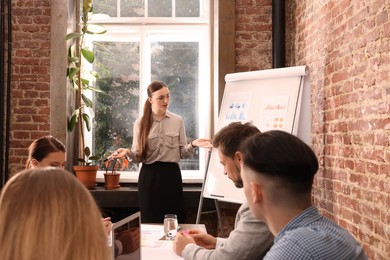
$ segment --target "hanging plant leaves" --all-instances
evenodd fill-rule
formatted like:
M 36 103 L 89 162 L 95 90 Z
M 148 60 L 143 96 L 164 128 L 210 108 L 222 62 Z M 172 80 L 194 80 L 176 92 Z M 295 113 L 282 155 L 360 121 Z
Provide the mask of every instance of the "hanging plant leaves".
M 89 147 L 87 145 L 84 150 L 85 155 L 88 157 L 91 155 L 91 152 Z
M 86 33 L 91 34 L 103 34 L 107 32 L 107 30 L 104 26 L 95 24 L 90 24 L 92 25 L 88 25 Z
M 67 75 L 69 80 L 73 80 L 74 76 L 78 73 L 80 69 L 75 67 L 70 67 L 72 68 L 68 68 L 67 71 Z
M 81 50 L 82 55 L 89 63 L 93 63 L 94 59 L 94 53 L 91 51 L 87 49 L 83 48 Z
M 71 39 L 78 38 L 82 36 L 82 34 L 80 33 L 72 32 L 74 33 L 70 33 L 65 36 L 65 39 L 66 41 Z
M 84 114 L 83 112 L 82 117 L 86 125 L 87 130 L 90 131 L 91 129 L 91 124 L 89 115 L 85 113 Z
M 87 107 L 88 107 L 92 108 L 93 104 L 91 99 L 90 99 L 86 96 L 83 94 L 82 93 L 82 97 L 83 101 Z
M 86 12 L 90 12 L 92 8 L 92 0 L 83 0 L 83 10 L 84 14 Z
M 74 113 L 71 118 L 68 122 L 68 130 L 69 132 L 73 131 L 78 120 L 78 113 Z

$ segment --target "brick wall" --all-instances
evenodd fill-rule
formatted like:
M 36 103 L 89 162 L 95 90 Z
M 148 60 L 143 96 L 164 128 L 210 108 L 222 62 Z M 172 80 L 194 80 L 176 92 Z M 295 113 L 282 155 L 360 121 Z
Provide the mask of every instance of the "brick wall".
M 289 34 L 294 47 L 290 58 L 297 65 L 309 65 L 311 73 L 312 99 L 312 126 L 313 146 L 321 161 L 321 169 L 315 181 L 314 200 L 320 207 L 323 213 L 349 230 L 363 245 L 370 259 L 387 259 L 390 254 L 390 122 L 390 2 L 374 0 L 358 1 L 343 0 L 325 1 L 321 0 L 307 1 L 289 1 L 289 12 L 292 16 Z
M 315 180 L 314 203 L 320 207 L 321 212 L 347 229 L 362 243 L 370 259 L 386 259 L 390 254 L 390 80 L 390 2 L 377 0 L 358 1 L 342 0 L 327 1 L 323 0 L 304 1 L 300 0 L 286 0 L 286 59 L 288 66 L 309 65 L 311 74 L 312 102 L 312 133 L 313 147 L 320 160 L 321 168 Z M 236 71 L 246 71 L 271 68 L 271 25 L 271 14 L 271 0 L 236 0 Z
M 236 35 L 235 47 L 236 57 L 236 72 L 241 72 L 272 68 L 272 15 L 272 0 L 236 0 L 236 19 L 235 23 Z
M 12 12 L 13 16 L 12 27 L 13 32 L 12 43 L 12 74 L 11 97 L 11 137 L 10 144 L 11 148 L 10 153 L 10 172 L 14 173 L 20 170 L 22 165 L 24 165 L 27 155 L 27 151 L 26 147 L 35 139 L 50 132 L 50 91 L 49 87 L 50 75 L 50 0 L 44 0 L 36 1 L 30 0 L 12 0 Z

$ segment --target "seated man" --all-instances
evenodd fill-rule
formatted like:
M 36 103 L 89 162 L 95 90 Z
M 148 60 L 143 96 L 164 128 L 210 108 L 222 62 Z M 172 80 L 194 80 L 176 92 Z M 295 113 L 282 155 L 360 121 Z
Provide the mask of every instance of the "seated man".
M 174 249 L 177 254 L 182 256 L 186 259 L 221 259 L 225 260 L 234 259 L 262 259 L 272 244 L 273 237 L 265 223 L 261 221 L 256 220 L 251 213 L 247 203 L 243 203 L 238 211 L 235 222 L 235 227 L 227 239 L 221 238 L 217 238 L 199 231 L 193 230 L 184 231 L 177 234 L 174 244 Z M 218 152 L 221 163 L 224 167 L 225 174 L 232 180 L 237 188 L 242 188 L 243 186 L 240 174 L 240 163 L 241 159 L 238 155 L 237 151 L 241 142 L 250 136 L 260 132 L 256 127 L 249 123 L 243 124 L 239 122 L 234 122 L 223 128 L 217 133 L 213 139 L 214 148 L 218 148 Z
M 318 169 L 318 162 L 316 156 L 309 146 L 293 135 L 280 131 L 269 131 L 249 138 L 242 144 L 245 149 L 241 149 L 242 160 L 241 169 L 241 176 L 243 180 L 245 194 L 250 208 L 256 218 L 265 221 L 275 237 L 274 244 L 264 259 L 368 259 L 362 248 L 351 234 L 335 223 L 320 214 L 315 206 L 311 205 L 311 195 L 313 179 Z

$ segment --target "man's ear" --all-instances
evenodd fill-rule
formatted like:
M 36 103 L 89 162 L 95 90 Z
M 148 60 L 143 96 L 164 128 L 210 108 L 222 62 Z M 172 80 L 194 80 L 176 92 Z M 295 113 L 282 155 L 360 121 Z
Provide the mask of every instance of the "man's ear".
M 252 197 L 253 203 L 256 204 L 261 203 L 263 200 L 263 190 L 261 186 L 261 185 L 255 182 L 251 181 L 250 184 L 251 185 Z
M 235 160 L 236 158 L 240 164 L 243 160 L 243 156 L 241 152 L 240 151 L 236 151 L 234 155 L 235 156 Z

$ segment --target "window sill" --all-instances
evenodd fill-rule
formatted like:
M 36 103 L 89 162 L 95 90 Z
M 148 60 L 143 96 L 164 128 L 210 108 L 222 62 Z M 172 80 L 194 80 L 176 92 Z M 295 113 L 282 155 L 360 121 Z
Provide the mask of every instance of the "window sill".
M 204 179 L 203 175 L 201 176 L 198 171 L 182 171 L 182 175 L 183 183 L 188 184 L 199 184 L 203 183 Z M 120 179 L 120 183 L 137 183 L 138 181 L 139 172 L 118 172 L 121 173 Z M 98 183 L 104 183 L 104 171 L 98 171 L 96 179 L 97 184 Z

